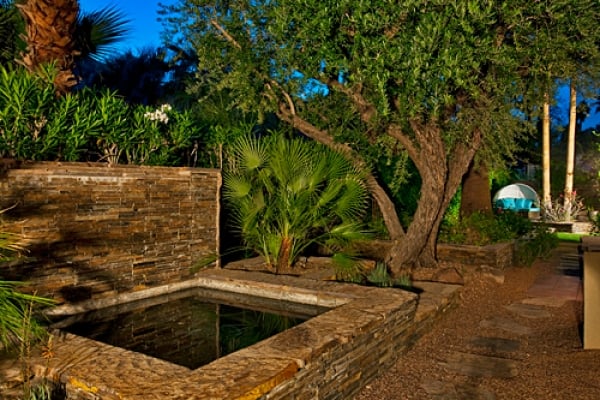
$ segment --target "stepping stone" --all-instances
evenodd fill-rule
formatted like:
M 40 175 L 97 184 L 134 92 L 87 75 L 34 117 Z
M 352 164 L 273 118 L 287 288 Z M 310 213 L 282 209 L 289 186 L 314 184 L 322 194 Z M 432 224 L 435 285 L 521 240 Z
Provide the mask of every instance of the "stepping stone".
M 471 344 L 478 347 L 484 348 L 495 353 L 501 352 L 503 353 L 514 352 L 520 349 L 520 342 L 515 340 L 494 337 L 490 337 L 474 336 L 470 341 Z
M 545 308 L 541 306 L 532 304 L 514 303 L 504 307 L 514 313 L 518 315 L 526 318 L 535 319 L 546 318 L 551 317 L 551 313 Z
M 561 307 L 566 303 L 566 299 L 562 298 L 554 297 L 533 297 L 531 298 L 527 298 L 522 301 L 523 304 L 543 306 L 557 308 Z
M 499 329 L 513 333 L 519 335 L 527 335 L 531 333 L 531 328 L 520 324 L 512 320 L 499 317 L 493 317 L 493 318 L 481 321 L 479 325 L 483 328 L 490 328 Z
M 503 358 L 486 356 L 457 352 L 452 352 L 447 358 L 446 362 L 440 362 L 440 364 L 449 370 L 456 372 L 463 375 L 474 377 L 487 377 L 510 378 L 516 377 L 517 373 L 516 361 Z
M 421 386 L 428 394 L 432 400 L 495 400 L 496 398 L 495 394 L 483 388 L 472 385 L 465 384 L 459 385 L 453 385 L 455 384 L 434 380 L 422 382 Z
M 439 381 L 437 380 L 430 380 L 432 381 L 425 380 L 427 381 L 422 381 L 420 386 L 434 399 L 448 399 L 452 398 L 451 396 L 455 394 L 455 388 L 453 383 Z

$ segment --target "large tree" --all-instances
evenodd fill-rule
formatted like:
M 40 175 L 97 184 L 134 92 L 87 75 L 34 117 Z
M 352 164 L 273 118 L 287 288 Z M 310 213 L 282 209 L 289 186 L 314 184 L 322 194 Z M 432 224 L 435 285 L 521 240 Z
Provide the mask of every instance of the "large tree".
M 517 117 L 515 100 L 522 92 L 524 52 L 518 41 L 518 28 L 531 19 L 540 18 L 539 9 L 530 5 L 530 1 L 440 1 L 408 0 L 400 2 L 344 0 L 333 1 L 307 0 L 300 4 L 293 0 L 265 1 L 228 1 L 188 0 L 170 8 L 170 21 L 194 45 L 199 57 L 199 78 L 214 85 L 214 90 L 226 89 L 233 92 L 234 106 L 265 113 L 273 112 L 307 136 L 341 151 L 358 163 L 368 163 L 373 142 L 406 151 L 420 176 L 420 197 L 416 211 L 407 227 L 402 227 L 393 203 L 374 172 L 368 179 L 370 190 L 382 213 L 393 246 L 385 257 L 393 272 L 398 274 L 411 267 L 436 265 L 435 247 L 439 227 L 446 209 L 482 141 L 509 143 L 515 131 L 505 128 L 505 122 Z M 307 86 L 316 82 L 318 90 L 308 91 Z

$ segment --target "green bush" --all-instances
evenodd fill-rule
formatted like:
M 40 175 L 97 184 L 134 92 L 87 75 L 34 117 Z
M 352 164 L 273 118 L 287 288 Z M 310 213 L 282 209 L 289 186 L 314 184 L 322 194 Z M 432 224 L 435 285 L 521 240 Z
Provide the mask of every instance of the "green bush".
M 366 234 L 362 222 L 368 203 L 368 193 L 363 174 L 341 155 L 323 146 L 300 139 L 285 140 L 281 135 L 259 139 L 243 137 L 228 149 L 228 163 L 223 180 L 223 195 L 232 218 L 233 227 L 240 235 L 246 247 L 263 256 L 268 264 L 279 270 L 290 268 L 299 256 L 311 246 L 320 245 L 332 253 L 340 252 L 356 239 L 366 239 Z
M 397 279 L 393 279 L 390 275 L 385 263 L 378 262 L 375 267 L 366 276 L 366 281 L 370 284 L 380 287 L 398 287 L 408 289 L 412 287 L 412 283 L 409 276 L 403 276 Z
M 115 92 L 108 90 L 95 90 L 88 88 L 56 98 L 52 84 L 53 70 L 50 66 L 39 74 L 32 74 L 21 68 L 8 68 L 0 66 L 0 157 L 34 160 L 71 161 L 105 161 L 115 164 L 121 163 L 155 165 L 184 165 L 201 135 L 202 127 L 190 112 L 173 110 L 170 105 L 163 105 L 157 109 L 144 106 L 131 106 Z
M 527 218 L 511 211 L 506 211 L 495 215 L 477 213 L 461 220 L 454 218 L 445 219 L 440 232 L 439 241 L 445 243 L 477 245 L 481 246 L 514 240 L 516 241 L 516 261 L 518 265 L 527 266 L 531 265 L 536 258 L 546 255 L 558 244 L 558 236 L 552 233 L 545 224 L 534 224 Z
M 455 218 L 445 219 L 440 230 L 439 241 L 446 243 L 478 245 L 482 246 L 516 239 L 526 234 L 532 230 L 532 224 L 527 218 L 509 211 L 494 215 L 481 213 L 475 213 L 468 217 L 461 219 Z
M 600 234 L 600 213 L 597 213 L 593 218 L 591 221 L 593 225 L 592 231 L 592 235 L 597 236 L 599 236 Z
M 517 242 L 516 252 L 515 256 L 517 265 L 524 266 L 529 266 L 539 257 L 547 256 L 553 248 L 557 246 L 560 240 L 556 234 L 551 232 L 545 224 L 539 224 L 534 226 L 530 233 Z

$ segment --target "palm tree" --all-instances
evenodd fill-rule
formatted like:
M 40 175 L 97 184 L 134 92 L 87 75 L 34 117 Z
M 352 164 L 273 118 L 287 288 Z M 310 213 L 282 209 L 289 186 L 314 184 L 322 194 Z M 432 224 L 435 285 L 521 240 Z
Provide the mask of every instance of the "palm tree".
M 270 266 L 280 272 L 292 267 L 297 258 L 311 245 L 320 244 L 335 252 L 341 250 L 353 240 L 365 238 L 360 222 L 367 207 L 368 194 L 363 173 L 359 171 L 341 155 L 325 147 L 300 139 L 287 140 L 279 136 L 274 139 L 251 139 L 245 136 L 235 142 L 230 151 L 229 164 L 224 175 L 224 197 L 230 206 L 234 223 L 247 247 L 262 255 Z
M 114 9 L 108 8 L 85 15 L 81 14 L 77 0 L 27 0 L 23 3 L 16 5 L 25 19 L 26 29 L 25 39 L 27 46 L 26 50 L 22 55 L 20 62 L 30 71 L 36 71 L 40 65 L 48 63 L 55 63 L 57 72 L 54 83 L 56 93 L 60 95 L 70 92 L 78 81 L 74 71 L 77 59 L 94 55 L 101 56 L 108 46 L 121 39 L 126 32 L 127 21 Z

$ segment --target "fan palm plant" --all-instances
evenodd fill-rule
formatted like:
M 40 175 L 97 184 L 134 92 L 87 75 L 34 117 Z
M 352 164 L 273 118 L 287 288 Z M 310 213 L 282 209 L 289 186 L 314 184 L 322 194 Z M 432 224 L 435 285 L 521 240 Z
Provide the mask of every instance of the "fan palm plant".
M 274 267 L 278 272 L 291 267 L 301 253 L 315 243 L 335 252 L 343 250 L 351 241 L 367 237 L 361 222 L 368 203 L 368 194 L 364 180 L 364 173 L 358 170 L 341 155 L 319 145 L 299 139 L 287 140 L 281 137 L 259 139 L 244 137 L 235 142 L 228 151 L 228 166 L 224 174 L 224 196 L 231 210 L 233 222 L 240 234 L 245 245 L 263 256 L 269 266 Z

